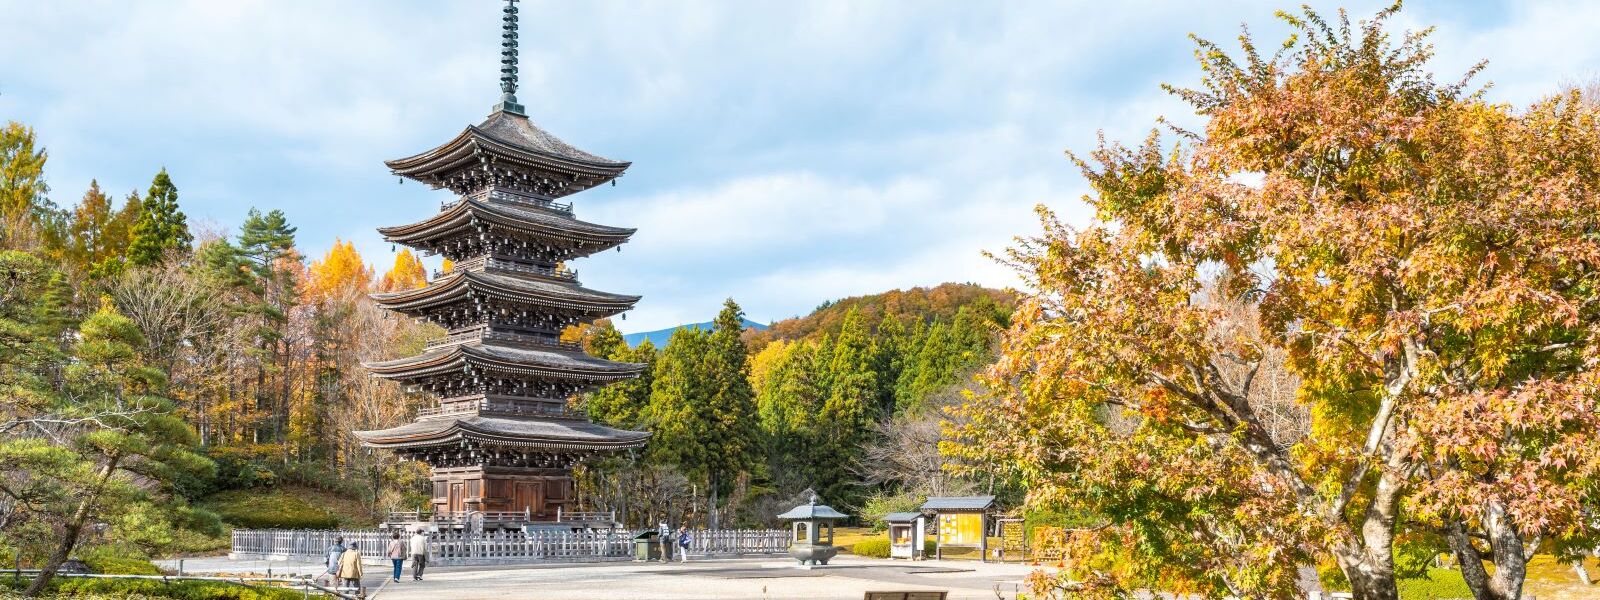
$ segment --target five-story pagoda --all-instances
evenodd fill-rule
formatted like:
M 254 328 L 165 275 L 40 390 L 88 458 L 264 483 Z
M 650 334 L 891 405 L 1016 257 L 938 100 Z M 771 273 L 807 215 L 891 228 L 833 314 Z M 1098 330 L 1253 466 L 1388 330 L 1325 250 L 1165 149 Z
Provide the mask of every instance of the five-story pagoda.
M 560 341 L 559 334 L 567 326 L 618 314 L 632 307 L 639 297 L 582 288 L 567 262 L 619 246 L 635 231 L 575 220 L 571 205 L 557 200 L 615 179 L 630 165 L 580 151 L 534 125 L 516 100 L 517 10 L 512 0 L 505 7 L 501 86 L 503 97 L 486 120 L 431 151 L 386 163 L 395 174 L 459 195 L 436 215 L 414 224 L 378 229 L 387 240 L 451 259 L 455 267 L 421 288 L 372 295 L 380 307 L 443 325 L 449 333 L 415 357 L 366 364 L 373 374 L 437 396 L 438 406 L 421 411 L 416 422 L 390 429 L 354 432 L 365 444 L 430 464 L 433 474 L 432 520 L 438 524 L 501 523 L 556 520 L 559 513 L 570 517 L 575 496 L 570 467 L 587 455 L 642 446 L 650 434 L 603 427 L 572 411 L 567 402 L 576 393 L 638 375 L 643 366 L 589 357 L 576 345 Z

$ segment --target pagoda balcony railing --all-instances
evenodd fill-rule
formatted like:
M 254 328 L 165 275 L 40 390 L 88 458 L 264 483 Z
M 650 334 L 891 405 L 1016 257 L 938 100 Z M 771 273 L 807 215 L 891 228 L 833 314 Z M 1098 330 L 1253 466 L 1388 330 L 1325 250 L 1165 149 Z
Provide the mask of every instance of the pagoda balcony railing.
M 477 329 L 469 331 L 454 333 L 427 342 L 425 347 L 430 350 L 457 344 L 481 341 L 499 341 L 546 346 L 565 351 L 582 351 L 582 346 L 575 342 L 562 341 L 558 335 L 543 333 L 521 333 L 490 329 Z
M 488 189 L 471 194 L 467 196 L 480 201 L 489 200 L 502 202 L 560 213 L 569 216 L 573 215 L 573 203 L 561 203 L 545 198 L 514 193 L 498 189 Z M 462 198 L 441 201 L 441 211 L 447 210 L 460 202 Z
M 524 263 L 488 257 L 485 261 L 485 269 L 535 274 L 542 276 L 577 281 L 578 271 L 562 266 L 550 267 Z
M 569 280 L 577 283 L 578 272 L 563 265 L 554 267 L 530 264 L 490 257 L 476 257 L 453 264 L 452 271 L 433 270 L 433 279 L 441 278 L 453 271 L 472 271 L 488 269 L 518 273 L 526 273 L 546 277 Z
M 557 405 L 550 403 L 525 403 L 486 399 L 480 399 L 475 401 L 457 402 L 419 409 L 418 418 L 464 414 L 490 414 L 568 418 L 583 418 L 585 415 L 564 403 Z

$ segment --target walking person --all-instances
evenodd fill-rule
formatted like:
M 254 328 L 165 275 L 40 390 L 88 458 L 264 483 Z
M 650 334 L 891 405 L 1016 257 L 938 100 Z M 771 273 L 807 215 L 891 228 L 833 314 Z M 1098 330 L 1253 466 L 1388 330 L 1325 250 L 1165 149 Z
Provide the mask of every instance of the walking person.
M 325 557 L 326 569 L 324 574 L 318 578 L 326 577 L 330 586 L 336 586 L 338 583 L 339 561 L 341 556 L 345 550 L 344 539 L 340 535 L 335 541 L 325 552 Z
M 361 579 L 363 575 L 362 555 L 356 543 L 352 542 L 341 555 L 338 562 L 338 576 L 343 582 L 345 586 L 358 593 L 362 590 Z
M 386 549 L 386 555 L 392 562 L 393 570 L 391 579 L 395 582 L 399 582 L 405 558 L 405 553 L 407 549 L 406 542 L 400 540 L 400 532 L 394 532 Z
M 679 552 L 680 562 L 686 562 L 688 551 L 691 541 L 691 537 L 689 532 L 686 527 L 680 526 L 677 537 L 677 543 Z
M 410 539 L 410 552 L 412 556 L 413 572 L 413 578 L 416 582 L 422 580 L 424 571 L 427 565 L 428 557 L 428 536 L 420 529 L 416 529 Z

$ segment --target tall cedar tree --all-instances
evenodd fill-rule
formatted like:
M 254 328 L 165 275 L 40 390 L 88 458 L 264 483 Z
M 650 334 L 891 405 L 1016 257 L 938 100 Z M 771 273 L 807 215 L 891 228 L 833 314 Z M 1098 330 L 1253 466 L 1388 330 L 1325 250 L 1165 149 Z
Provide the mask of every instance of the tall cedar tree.
M 179 209 L 178 191 L 164 167 L 154 178 L 146 196 L 141 203 L 141 214 L 133 229 L 128 258 L 131 263 L 138 266 L 147 266 L 161 261 L 170 250 L 189 251 L 193 238 L 189 231 L 185 214 Z
M 1335 564 L 1361 600 L 1395 600 L 1397 530 L 1444 535 L 1475 598 L 1520 598 L 1526 562 L 1542 546 L 1569 560 L 1599 539 L 1592 510 L 1600 504 L 1600 311 L 1600 238 L 1600 112 L 1572 91 L 1518 111 L 1432 80 L 1425 31 L 1392 42 L 1385 25 L 1398 5 L 1353 28 L 1343 15 L 1333 26 L 1311 11 L 1282 16 L 1297 33 L 1274 56 L 1262 57 L 1245 34 L 1243 61 L 1201 40 L 1202 90 L 1173 89 L 1209 120 L 1174 149 L 1151 136 L 1137 149 L 1106 143 L 1079 165 L 1091 183 L 1099 224 L 1071 231 L 1041 207 L 1044 235 L 1025 240 L 1008 255 L 1033 291 L 1016 313 L 999 360 L 984 377 L 994 394 L 966 405 L 949 451 L 976 464 L 1009 464 L 1028 486 L 1030 505 L 1092 514 L 1106 522 L 1074 543 L 1074 566 L 1059 579 L 1035 578 L 1086 595 L 1157 584 L 1214 597 L 1297 598 L 1300 565 L 1322 561 Z M 1256 374 L 1270 346 L 1285 351 L 1313 420 L 1307 435 L 1291 447 L 1275 442 L 1256 408 Z M 1225 310 L 1196 298 L 1218 270 L 1224 297 L 1260 306 L 1249 328 L 1229 324 Z
M 821 445 L 812 456 L 828 457 L 817 465 L 818 490 L 826 500 L 846 506 L 859 506 L 860 489 L 850 475 L 850 467 L 859 459 L 861 450 L 879 414 L 879 388 L 869 332 L 859 312 L 853 306 L 845 317 L 838 336 L 834 341 L 827 366 L 829 395 L 822 405 L 818 418 Z
M 722 456 L 707 468 L 708 484 L 712 494 L 712 506 L 718 506 L 717 499 L 731 492 L 738 475 L 750 471 L 750 466 L 759 455 L 754 394 L 749 381 L 749 353 L 742 336 L 745 318 L 741 308 L 730 297 L 714 321 L 710 337 L 709 374 L 713 379 L 710 403 L 713 418 L 724 426 L 726 433 L 721 448 Z M 717 527 L 717 513 L 713 512 L 712 526 Z
M 752 359 L 752 369 L 760 374 L 756 377 L 758 418 L 766 457 L 767 475 L 781 493 L 794 493 L 807 488 L 819 488 L 818 461 L 814 459 L 816 450 L 821 448 L 824 439 L 818 423 L 818 416 L 828 395 L 825 377 L 827 364 L 818 360 L 817 343 L 806 340 L 790 342 L 780 340 L 770 344 Z
M 719 498 L 725 497 L 740 474 L 749 471 L 758 450 L 753 393 L 749 387 L 746 349 L 740 337 L 743 316 L 738 306 L 729 299 L 715 322 L 713 332 L 688 327 L 675 331 L 658 359 L 645 419 L 652 431 L 651 454 L 658 463 L 676 465 L 685 475 L 705 485 L 714 525 Z

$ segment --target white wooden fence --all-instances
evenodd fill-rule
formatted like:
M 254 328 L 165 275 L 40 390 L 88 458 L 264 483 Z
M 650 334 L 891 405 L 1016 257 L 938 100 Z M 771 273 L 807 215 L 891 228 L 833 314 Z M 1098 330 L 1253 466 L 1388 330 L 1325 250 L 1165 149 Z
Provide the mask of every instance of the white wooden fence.
M 779 554 L 787 552 L 790 541 L 786 530 L 699 530 L 690 533 L 690 544 L 688 552 L 691 556 L 699 555 L 710 556 L 729 556 L 753 554 Z
M 485 532 L 443 531 L 430 533 L 430 564 L 446 565 L 527 563 L 546 561 L 598 561 L 625 560 L 634 556 L 634 538 L 638 531 L 608 530 L 573 532 L 551 531 L 494 530 Z M 235 529 L 232 534 L 232 557 L 236 559 L 263 559 L 276 560 L 303 559 L 320 560 L 337 538 L 356 545 L 370 564 L 382 564 L 384 550 L 391 539 L 392 530 L 261 530 Z M 788 546 L 787 532 L 779 530 L 703 530 L 691 532 L 690 555 L 711 556 L 762 555 L 784 553 Z M 401 539 L 408 542 L 409 536 L 402 533 Z

